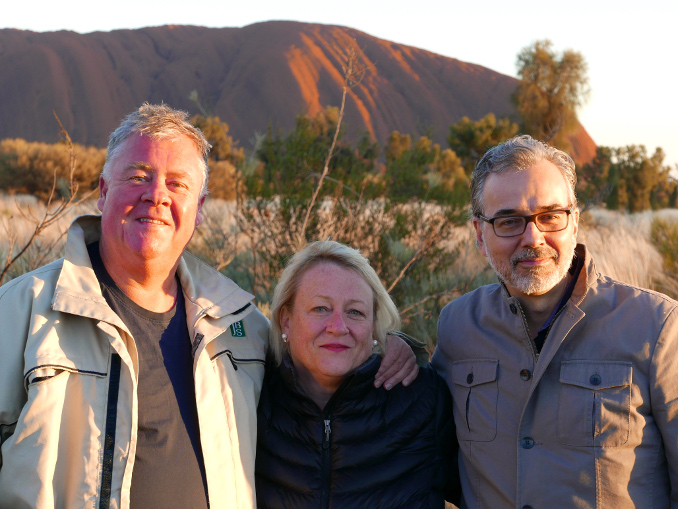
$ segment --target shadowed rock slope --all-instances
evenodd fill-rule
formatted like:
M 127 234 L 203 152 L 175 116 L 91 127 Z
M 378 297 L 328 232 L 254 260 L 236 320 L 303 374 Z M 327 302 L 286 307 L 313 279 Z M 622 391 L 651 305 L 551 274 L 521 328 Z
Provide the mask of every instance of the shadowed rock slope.
M 476 120 L 491 112 L 499 117 L 516 115 L 510 99 L 518 80 L 486 68 L 418 49 L 382 40 L 350 28 L 274 20 L 238 28 L 209 28 L 193 26 L 168 26 L 83 34 L 67 31 L 40 33 L 10 29 L 0 29 L 0 139 L 12 137 L 51 142 L 58 140 L 58 127 L 51 111 L 55 110 L 75 142 L 105 147 L 108 135 L 123 116 L 145 101 L 162 102 L 197 114 L 198 108 L 188 97 L 196 90 L 203 106 L 229 124 L 232 135 L 247 147 L 255 132 L 264 132 L 269 125 L 285 132 L 293 127 L 296 114 L 314 114 L 327 105 L 340 105 L 342 78 L 342 49 L 357 43 L 360 60 L 368 69 L 361 83 L 351 89 L 346 105 L 347 134 L 354 140 L 367 130 L 382 144 L 393 130 L 414 134 L 426 134 L 445 147 L 449 126 L 464 116 Z M 571 140 L 577 161 L 589 161 L 595 153 L 595 144 L 581 125 Z

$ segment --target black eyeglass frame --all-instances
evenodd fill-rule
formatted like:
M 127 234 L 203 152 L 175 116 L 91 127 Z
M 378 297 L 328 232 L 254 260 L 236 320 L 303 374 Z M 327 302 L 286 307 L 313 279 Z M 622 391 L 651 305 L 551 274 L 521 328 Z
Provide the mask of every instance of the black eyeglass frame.
M 539 231 L 543 233 L 552 233 L 565 230 L 569 225 L 569 217 L 574 211 L 574 206 L 570 206 L 569 208 L 563 209 L 556 209 L 543 211 L 535 214 L 523 216 L 517 215 L 496 216 L 492 218 L 487 218 L 481 214 L 476 215 L 478 218 L 492 225 L 493 231 L 497 237 L 504 238 L 508 238 L 522 235 L 525 231 L 529 223 L 533 222 Z M 538 216 L 551 213 L 556 213 L 559 212 L 565 212 L 566 214 L 567 220 L 564 227 L 556 230 L 542 230 L 539 226 L 539 224 L 536 220 Z M 520 218 L 525 220 L 522 231 L 521 232 L 509 235 L 501 235 L 497 233 L 494 223 L 499 219 L 506 219 L 509 218 Z

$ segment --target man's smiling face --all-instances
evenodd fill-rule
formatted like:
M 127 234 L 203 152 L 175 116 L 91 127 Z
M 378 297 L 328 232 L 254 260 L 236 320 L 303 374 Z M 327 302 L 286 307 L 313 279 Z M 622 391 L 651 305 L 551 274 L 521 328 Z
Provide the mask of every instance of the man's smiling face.
M 491 225 L 477 218 L 473 220 L 479 245 L 497 274 L 505 283 L 511 295 L 542 295 L 553 290 L 559 291 L 572 261 L 578 228 L 578 212 L 574 211 L 565 229 L 557 232 L 540 232 L 535 222 L 528 222 L 524 234 L 512 237 L 497 237 Z M 483 190 L 483 216 L 490 218 L 501 216 L 529 215 L 550 210 L 567 209 L 572 205 L 568 184 L 559 169 L 552 163 L 544 160 L 525 170 L 519 171 L 510 170 L 487 176 Z
M 100 197 L 97 204 L 102 213 L 101 251 L 107 253 L 107 258 L 123 265 L 148 262 L 154 260 L 175 265 L 202 218 L 200 213 L 204 198 L 200 196 L 203 179 L 198 149 L 188 137 L 181 136 L 157 140 L 135 133 L 124 141 L 106 179 L 100 178 Z

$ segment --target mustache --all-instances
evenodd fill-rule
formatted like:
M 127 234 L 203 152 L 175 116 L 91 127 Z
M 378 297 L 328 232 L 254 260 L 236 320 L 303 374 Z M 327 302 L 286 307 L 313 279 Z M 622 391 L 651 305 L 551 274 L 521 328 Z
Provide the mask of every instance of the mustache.
M 515 269 L 519 262 L 539 258 L 553 258 L 557 263 L 559 259 L 559 255 L 556 250 L 547 246 L 539 248 L 528 248 L 512 256 L 510 260 L 511 265 Z

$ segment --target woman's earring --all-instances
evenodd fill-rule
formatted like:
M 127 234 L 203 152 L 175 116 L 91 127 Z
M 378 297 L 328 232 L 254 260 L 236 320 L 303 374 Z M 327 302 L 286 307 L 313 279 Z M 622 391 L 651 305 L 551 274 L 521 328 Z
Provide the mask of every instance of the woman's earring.
M 378 341 L 376 340 L 377 339 L 373 340 L 373 345 L 376 346 L 378 345 Z
M 282 339 L 284 343 L 287 343 L 287 338 L 288 338 L 287 334 L 283 333 L 282 335 Z

